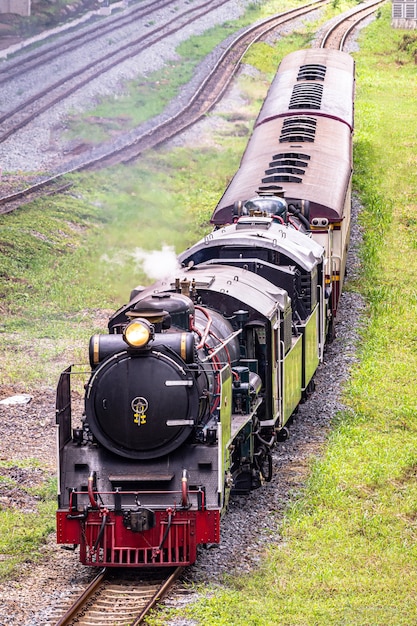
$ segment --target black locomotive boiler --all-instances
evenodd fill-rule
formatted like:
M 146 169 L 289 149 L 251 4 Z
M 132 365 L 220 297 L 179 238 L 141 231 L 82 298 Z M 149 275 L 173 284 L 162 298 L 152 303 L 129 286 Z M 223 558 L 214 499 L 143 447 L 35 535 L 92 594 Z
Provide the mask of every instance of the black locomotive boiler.
M 285 425 L 311 387 L 337 307 L 345 264 L 350 216 L 351 140 L 353 125 L 354 64 L 350 56 L 338 51 L 302 50 L 283 59 L 257 121 L 239 169 L 212 215 L 213 231 L 179 256 L 179 269 L 148 287 L 133 290 L 130 301 L 110 317 L 107 334 L 92 336 L 89 348 L 91 371 L 86 386 L 83 416 L 77 427 L 72 424 L 71 385 L 72 366 L 62 373 L 57 390 L 57 411 L 59 462 L 59 490 L 57 520 L 57 543 L 79 545 L 81 562 L 94 566 L 150 567 L 192 564 L 200 544 L 219 543 L 221 518 L 232 492 L 245 493 L 271 479 L 273 470 L 271 452 Z

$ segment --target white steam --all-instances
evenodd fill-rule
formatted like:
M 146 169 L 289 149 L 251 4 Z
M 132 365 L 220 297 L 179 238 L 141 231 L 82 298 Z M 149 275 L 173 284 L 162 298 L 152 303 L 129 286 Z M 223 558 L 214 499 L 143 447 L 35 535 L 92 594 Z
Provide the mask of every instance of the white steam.
M 136 248 L 133 252 L 127 251 L 120 251 L 112 256 L 105 254 L 101 256 L 101 262 L 107 263 L 113 267 L 123 267 L 127 265 L 131 265 L 133 260 L 136 272 L 142 270 L 150 280 L 161 280 L 175 273 L 180 267 L 173 246 L 163 245 L 161 250 L 156 250 L 148 251 L 141 248 Z
M 132 253 L 131 253 L 137 268 L 141 268 L 148 277 L 154 280 L 162 279 L 172 274 L 180 268 L 174 249 L 172 246 L 163 245 L 161 250 L 148 251 L 138 248 Z

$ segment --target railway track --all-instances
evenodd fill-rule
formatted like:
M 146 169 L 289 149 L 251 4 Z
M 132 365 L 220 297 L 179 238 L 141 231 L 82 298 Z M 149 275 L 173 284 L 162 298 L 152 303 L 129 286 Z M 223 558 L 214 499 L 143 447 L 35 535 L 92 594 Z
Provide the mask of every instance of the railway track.
M 62 169 L 57 173 L 39 180 L 23 189 L 0 198 L 0 214 L 13 211 L 24 203 L 32 200 L 38 195 L 52 194 L 62 191 L 61 179 L 65 174 L 79 170 L 97 169 L 116 164 L 132 162 L 146 150 L 157 147 L 169 139 L 180 133 L 200 119 L 219 101 L 233 78 L 244 55 L 250 46 L 281 26 L 301 17 L 326 4 L 329 0 L 316 0 L 302 7 L 290 10 L 262 21 L 248 28 L 242 33 L 225 49 L 213 68 L 196 90 L 194 95 L 185 106 L 174 115 L 142 132 L 140 127 L 117 147 L 112 146 L 95 151 L 94 155 L 88 155 L 80 162 Z M 362 5 L 342 15 L 339 20 L 330 26 L 321 38 L 320 47 L 343 48 L 347 36 L 360 22 L 374 12 L 386 0 L 372 0 L 372 2 Z
M 78 90 L 117 66 L 138 55 L 149 47 L 174 34 L 186 26 L 222 5 L 222 0 L 207 0 L 201 4 L 175 12 L 171 20 L 164 24 L 150 27 L 147 33 L 128 41 L 116 49 L 111 47 L 110 51 L 98 58 L 91 60 L 82 67 L 67 73 L 58 80 L 51 82 L 30 97 L 21 101 L 18 105 L 4 112 L 0 117 L 0 144 L 52 107 L 56 104 L 68 98 Z M 48 54 L 46 58 L 41 53 L 34 55 L 28 67 L 31 71 L 34 67 L 47 62 L 50 58 Z M 129 17 L 139 23 L 152 12 L 149 4 L 148 9 L 144 11 L 139 11 Z M 18 67 L 7 73 L 0 82 L 0 88 L 11 79 L 16 78 Z M 107 28 L 107 35 L 117 31 L 121 24 L 112 22 Z M 75 41 L 71 41 L 71 50 L 82 44 L 76 36 Z M 153 13 L 158 7 L 163 6 L 163 2 L 155 2 L 151 4 Z M 99 29 L 90 35 L 96 38 L 101 36 Z M 88 35 L 84 35 L 84 41 L 88 39 Z M 22 67 L 24 72 L 25 65 L 23 62 Z M 67 47 L 66 55 L 70 51 Z
M 10 212 L 25 202 L 27 198 L 33 199 L 35 194 L 42 195 L 42 190 L 51 186 L 55 188 L 62 176 L 73 171 L 102 167 L 122 162 L 128 162 L 137 158 L 143 151 L 158 146 L 168 139 L 173 137 L 194 123 L 209 111 L 220 99 L 238 69 L 241 60 L 248 48 L 254 43 L 270 32 L 291 21 L 306 15 L 327 4 L 329 0 L 316 0 L 304 6 L 287 11 L 275 16 L 266 19 L 248 28 L 233 41 L 222 54 L 215 66 L 196 91 L 194 96 L 185 107 L 164 122 L 154 126 L 149 130 L 142 132 L 140 128 L 134 133 L 134 137 L 123 143 L 121 147 L 98 150 L 99 155 L 86 157 L 75 165 L 70 165 L 49 176 L 40 177 L 32 184 L 28 184 L 26 188 L 0 197 L 0 214 Z M 36 106 L 41 106 L 39 100 Z M 211 1 L 209 6 L 214 7 Z
M 112 17 L 110 21 L 97 18 L 91 25 L 85 26 L 79 31 L 70 29 L 67 36 L 62 36 L 56 41 L 47 42 L 40 48 L 29 51 L 25 48 L 12 59 L 8 60 L 4 65 L 0 65 L 0 86 L 21 77 L 25 73 L 52 61 L 56 62 L 59 57 L 63 57 L 83 45 L 108 35 L 112 35 L 118 29 L 128 24 L 145 20 L 160 8 L 166 7 L 177 4 L 177 0 L 152 0 L 141 3 L 139 7 L 134 7 L 130 10 L 119 15 Z
M 320 48 L 343 50 L 348 37 L 357 26 L 365 19 L 376 12 L 379 6 L 383 5 L 386 0 L 371 0 L 371 2 L 359 5 L 353 9 L 344 14 L 326 30 L 321 39 L 320 44 Z
M 125 572 L 113 571 L 102 569 L 84 591 L 74 600 L 68 608 L 61 611 L 61 615 L 56 617 L 56 626 L 109 626 L 136 626 L 142 623 L 143 619 L 155 605 L 171 588 L 182 572 L 184 568 L 177 568 L 164 574 L 160 570 L 147 573 L 131 571 Z

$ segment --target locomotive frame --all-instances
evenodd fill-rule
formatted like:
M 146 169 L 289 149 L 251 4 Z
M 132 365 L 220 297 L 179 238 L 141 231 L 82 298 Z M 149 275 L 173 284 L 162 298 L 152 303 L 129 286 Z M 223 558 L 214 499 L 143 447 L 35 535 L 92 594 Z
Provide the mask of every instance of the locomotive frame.
M 326 340 L 332 333 L 344 275 L 350 226 L 354 76 L 354 61 L 346 53 L 316 49 L 294 52 L 282 60 L 260 113 L 239 168 L 211 216 L 214 231 L 179 256 L 179 269 L 149 287 L 134 289 L 129 302 L 110 317 L 107 334 L 93 336 L 90 341 L 90 377 L 87 384 L 81 426 L 73 428 L 71 394 L 72 365 L 61 375 L 57 390 L 58 460 L 59 470 L 57 543 L 79 545 L 81 562 L 92 566 L 145 567 L 187 565 L 195 561 L 199 544 L 219 543 L 221 522 L 231 493 L 246 493 L 272 479 L 272 450 L 278 439 L 287 435 L 286 423 L 312 389 L 314 373 L 323 357 Z

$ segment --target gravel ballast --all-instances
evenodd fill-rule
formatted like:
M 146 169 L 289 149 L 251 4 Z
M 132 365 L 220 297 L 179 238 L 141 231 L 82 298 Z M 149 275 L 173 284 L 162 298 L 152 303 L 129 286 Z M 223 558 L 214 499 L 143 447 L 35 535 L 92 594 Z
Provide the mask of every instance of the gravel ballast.
M 359 323 L 365 305 L 357 294 L 345 292 L 342 296 L 335 341 L 328 346 L 324 361 L 316 375 L 316 391 L 301 407 L 291 426 L 289 440 L 279 443 L 274 453 L 274 476 L 271 482 L 247 496 L 232 499 L 229 511 L 223 522 L 220 546 L 200 551 L 197 563 L 188 569 L 180 585 L 191 583 L 220 584 L 224 574 L 249 571 L 260 563 L 266 545 L 279 542 L 284 513 L 290 502 L 301 494 L 308 476 L 311 461 L 322 453 L 333 416 L 342 408 L 341 391 L 354 361 Z M 17 579 L 0 584 L 0 624 L 6 626 L 48 626 L 57 622 L 57 609 L 71 594 L 80 590 L 96 573 L 78 564 L 78 554 L 66 551 L 56 546 L 52 535 L 43 548 L 40 562 L 24 564 Z M 0 406 L 0 421 L 1 459 L 41 459 L 41 468 L 24 471 L 10 468 L 10 478 L 18 484 L 35 485 L 48 475 L 56 474 L 55 415 L 55 389 L 44 389 L 39 391 L 27 405 Z M 8 160 L 2 169 L 26 171 L 47 168 L 59 158 L 61 146 L 50 139 L 55 129 L 61 126 L 68 110 L 55 107 L 51 112 L 40 117 L 39 127 L 18 134 L 4 152 Z M 162 44 L 158 51 L 150 51 L 135 63 L 133 74 L 150 72 L 176 58 L 175 49 L 179 42 L 216 24 L 239 17 L 250 1 L 233 0 L 186 32 L 177 33 L 172 42 Z M 226 123 L 222 113 L 233 108 L 234 104 L 242 105 L 242 96 L 237 88 L 233 86 L 211 116 L 183 134 L 178 142 L 195 146 L 197 139 L 203 145 L 211 141 L 210 125 Z M 2 494 L 0 505 L 18 506 L 27 511 L 35 511 L 36 501 L 23 495 L 17 488 Z M 361 237 L 354 219 L 348 263 L 348 279 L 354 278 L 358 270 L 357 248 Z M 97 92 L 82 92 L 70 107 L 88 108 L 97 97 Z M 103 89 L 114 93 L 120 83 L 120 75 L 110 80 Z M 0 388 L 0 399 L 23 392 L 14 388 Z M 179 600 L 173 593 L 166 603 L 175 605 Z M 359 204 L 353 200 L 354 218 L 360 209 Z M 186 596 L 187 601 L 199 597 L 192 593 Z M 122 79 L 131 75 L 128 68 Z
M 74 93 L 63 102 L 56 105 L 38 117 L 27 127 L 23 128 L 3 143 L 2 156 L 2 171 L 15 171 L 30 172 L 36 170 L 46 170 L 55 171 L 57 163 L 62 160 L 63 152 L 69 147 L 60 145 L 67 115 L 93 108 L 101 98 L 123 92 L 125 82 L 141 76 L 146 76 L 160 69 L 166 64 L 178 61 L 176 50 L 179 44 L 194 35 L 198 35 L 216 25 L 239 18 L 244 12 L 249 0 L 232 0 L 157 44 L 149 46 L 146 51 L 118 65 Z M 3 87 L 0 94 L 0 114 L 8 111 L 10 102 L 16 105 L 28 99 L 39 91 L 39 85 L 43 86 L 57 82 L 68 74 L 68 67 L 73 71 L 84 66 L 87 59 L 91 62 L 110 52 L 112 47 L 116 47 L 142 34 L 146 34 L 149 29 L 146 24 L 151 23 L 163 24 L 173 19 L 172 6 L 148 16 L 145 24 L 132 23 L 119 29 L 116 37 L 104 36 L 78 48 L 70 53 L 43 67 L 35 68 L 29 75 L 25 73 L 22 77 Z M 184 0 L 179 0 L 178 5 L 190 5 Z M 63 39 L 67 37 L 63 28 L 62 33 Z M 8 61 L 4 61 L 2 69 L 6 66 Z

